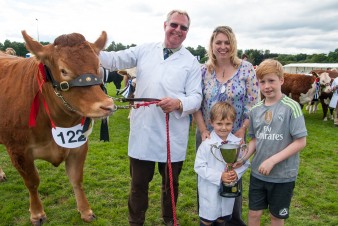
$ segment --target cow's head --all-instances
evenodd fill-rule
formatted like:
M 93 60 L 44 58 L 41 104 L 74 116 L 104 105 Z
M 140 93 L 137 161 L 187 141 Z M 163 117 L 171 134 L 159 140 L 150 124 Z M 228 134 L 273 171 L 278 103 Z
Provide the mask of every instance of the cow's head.
M 320 80 L 320 84 L 322 88 L 322 92 L 330 93 L 331 89 L 330 91 L 331 78 L 327 72 L 324 72 L 319 75 Z
M 99 70 L 99 61 L 98 54 L 105 46 L 107 39 L 107 34 L 103 31 L 100 37 L 93 43 L 87 42 L 83 35 L 76 33 L 66 35 L 62 35 L 56 38 L 53 44 L 43 46 L 38 41 L 34 40 L 24 31 L 22 33 L 28 50 L 35 55 L 38 60 L 49 68 L 52 77 L 56 83 L 70 83 L 73 81 L 82 81 L 83 75 L 90 75 L 90 79 L 102 80 Z M 67 90 L 59 90 L 65 101 L 73 108 L 75 112 L 83 116 L 94 118 L 106 117 L 112 113 L 114 109 L 114 105 L 112 99 L 106 96 L 101 87 L 100 81 L 83 86 L 75 86 L 66 91 Z

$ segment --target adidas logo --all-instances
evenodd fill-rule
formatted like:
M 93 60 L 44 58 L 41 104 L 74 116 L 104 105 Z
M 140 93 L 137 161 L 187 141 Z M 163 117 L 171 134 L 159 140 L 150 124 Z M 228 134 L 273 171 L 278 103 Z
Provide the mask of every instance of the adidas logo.
M 286 208 L 284 208 L 280 210 L 279 213 L 280 216 L 286 216 L 288 213 L 288 209 Z

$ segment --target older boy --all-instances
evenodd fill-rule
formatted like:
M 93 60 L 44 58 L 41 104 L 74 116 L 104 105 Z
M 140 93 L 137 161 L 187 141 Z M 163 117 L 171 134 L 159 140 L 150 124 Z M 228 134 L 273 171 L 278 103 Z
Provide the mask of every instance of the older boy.
M 272 226 L 280 226 L 284 225 L 284 219 L 288 218 L 289 214 L 289 209 L 299 167 L 299 152 L 305 147 L 307 132 L 303 114 L 299 104 L 281 93 L 281 87 L 284 81 L 282 65 L 278 61 L 269 59 L 261 63 L 256 71 L 256 75 L 259 81 L 260 89 L 265 98 L 254 106 L 251 110 L 250 115 L 250 120 L 249 135 L 252 139 L 249 144 L 247 159 L 255 152 L 252 162 L 252 167 L 250 179 L 249 196 L 249 209 L 248 226 L 259 226 L 261 217 L 263 210 L 269 208 L 271 223 Z

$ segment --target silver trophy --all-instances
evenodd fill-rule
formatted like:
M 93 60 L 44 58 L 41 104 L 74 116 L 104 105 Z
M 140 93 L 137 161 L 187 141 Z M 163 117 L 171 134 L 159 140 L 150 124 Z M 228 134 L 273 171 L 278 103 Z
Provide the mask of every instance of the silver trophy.
M 245 156 L 247 153 L 247 145 L 245 144 L 239 145 L 226 143 L 218 146 L 216 144 L 212 145 L 211 146 L 211 152 L 216 159 L 226 164 L 226 170 L 230 172 L 233 168 L 233 164 L 238 161 L 243 160 Z M 241 195 L 241 190 L 242 190 L 240 185 L 238 182 L 226 183 L 222 182 L 220 188 L 220 195 L 223 197 L 227 197 L 232 198 L 237 197 Z M 215 151 L 219 151 L 221 153 L 222 159 L 221 159 L 216 155 Z

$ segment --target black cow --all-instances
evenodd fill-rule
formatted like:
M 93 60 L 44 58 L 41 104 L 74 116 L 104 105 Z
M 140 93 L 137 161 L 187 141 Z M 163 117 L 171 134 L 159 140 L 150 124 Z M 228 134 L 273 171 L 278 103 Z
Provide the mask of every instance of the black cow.
M 101 73 L 103 77 L 104 83 L 109 83 L 113 82 L 116 88 L 116 95 L 119 95 L 121 90 L 121 84 L 127 74 L 127 73 L 122 70 L 120 71 L 109 71 L 108 69 L 101 67 Z

